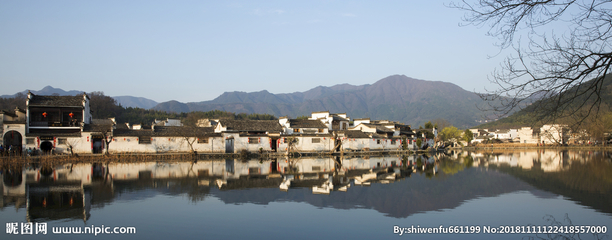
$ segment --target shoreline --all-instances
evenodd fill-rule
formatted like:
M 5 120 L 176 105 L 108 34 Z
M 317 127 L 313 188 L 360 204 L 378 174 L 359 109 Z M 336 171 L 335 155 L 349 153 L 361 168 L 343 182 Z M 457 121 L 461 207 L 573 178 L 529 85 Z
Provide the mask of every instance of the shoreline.
M 612 145 L 602 146 L 525 146 L 495 145 L 489 146 L 474 146 L 447 148 L 443 151 L 427 150 L 408 150 L 374 151 L 342 152 L 293 152 L 289 154 L 287 152 L 241 153 L 163 153 L 152 154 L 136 153 L 97 154 L 63 155 L 53 155 L 0 157 L 0 164 L 25 163 L 43 163 L 47 162 L 64 163 L 118 162 L 140 162 L 147 161 L 182 162 L 187 161 L 210 160 L 238 159 L 242 160 L 257 159 L 291 158 L 312 157 L 331 157 L 378 156 L 422 154 L 451 151 L 514 150 L 583 150 L 590 151 L 595 150 L 612 151 Z
M 470 146 L 454 148 L 448 148 L 453 150 L 457 149 L 474 151 L 479 150 L 499 149 L 516 150 L 538 150 L 542 149 L 544 150 L 548 149 L 559 150 L 612 150 L 612 145 L 605 145 L 607 146 L 599 145 L 588 146 L 580 145 L 558 146 L 553 145 L 545 146 L 522 146 L 500 145 L 491 145 L 489 146 Z

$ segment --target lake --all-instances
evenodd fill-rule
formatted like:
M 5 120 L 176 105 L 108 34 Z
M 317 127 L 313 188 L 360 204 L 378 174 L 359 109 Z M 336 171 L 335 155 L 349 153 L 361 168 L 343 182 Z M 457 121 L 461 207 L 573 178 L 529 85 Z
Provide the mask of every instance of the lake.
M 407 156 L 316 157 L 264 159 L 220 159 L 191 162 L 96 163 L 92 164 L 31 164 L 24 166 L 2 166 L 2 200 L 0 204 L 0 221 L 6 225 L 6 232 L 0 233 L 1 239 L 77 239 L 90 238 L 153 239 L 172 238 L 225 239 L 311 239 L 315 238 L 392 239 L 402 238 L 419 239 L 514 239 L 535 238 L 552 239 L 563 236 L 573 239 L 609 239 L 612 225 L 612 152 L 535 150 L 453 152 Z M 556 234 L 545 234 L 556 229 Z M 432 233 L 408 233 L 426 231 Z

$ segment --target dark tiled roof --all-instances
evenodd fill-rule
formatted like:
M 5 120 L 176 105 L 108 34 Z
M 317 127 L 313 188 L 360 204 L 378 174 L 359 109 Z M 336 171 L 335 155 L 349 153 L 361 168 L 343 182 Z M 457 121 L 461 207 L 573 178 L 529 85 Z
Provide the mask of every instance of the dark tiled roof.
M 114 122 L 110 119 L 92 119 L 91 122 L 91 124 L 98 125 L 114 125 Z
M 27 137 L 46 136 L 60 137 L 65 136 L 74 136 L 78 137 L 82 135 L 81 134 L 80 129 L 30 129 L 30 132 L 25 134 Z
M 386 135 L 379 134 L 375 133 L 370 133 L 370 136 L 373 138 L 380 138 L 387 139 L 390 138 Z
M 344 130 L 342 131 L 338 131 L 338 133 L 344 134 L 344 137 L 351 138 L 369 138 L 371 137 L 367 134 L 361 131 L 357 130 Z
M 411 131 L 400 131 L 400 135 L 412 136 L 416 134 L 415 133 Z
M 156 136 L 184 136 L 193 137 L 204 136 L 213 133 L 214 129 L 211 127 L 194 127 L 174 126 L 156 126 L 153 135 Z
M 389 133 L 393 133 L 395 131 L 383 126 L 376 124 L 360 123 L 362 124 L 369 127 L 374 128 L 378 131 L 377 132 Z
M 61 137 L 81 137 L 81 133 L 80 132 L 70 133 L 60 133 L 46 132 L 44 133 L 26 133 L 26 137 L 42 137 L 46 136 Z
M 219 121 L 219 125 L 220 124 L 224 127 L 226 127 L 228 131 L 249 131 L 272 132 L 283 132 L 282 128 L 280 124 L 277 120 L 235 120 L 223 119 Z
M 150 129 L 133 130 L 131 129 L 115 129 L 113 132 L 113 136 L 118 137 L 142 137 L 149 136 L 149 137 L 153 136 L 153 131 Z
M 112 120 L 108 119 L 92 119 L 91 124 L 85 124 L 83 128 L 83 132 L 95 132 L 110 131 L 115 123 Z
M 3 110 L 0 110 L 0 114 L 8 115 L 9 116 L 13 117 L 17 117 L 17 115 L 13 113 Z
M 320 121 L 318 120 L 312 120 L 294 119 L 290 119 L 289 121 L 290 127 L 295 128 L 315 128 L 319 129 L 326 128 L 328 127 Z
M 70 106 L 83 107 L 83 95 L 77 96 L 46 96 L 36 95 L 32 94 L 32 98 L 29 101 L 28 106 L 50 106 L 55 107 L 62 106 L 62 107 L 66 106 Z
M 152 137 L 196 137 L 211 136 L 215 135 L 212 127 L 197 127 L 171 126 L 156 126 L 155 130 L 147 129 L 134 130 L 130 129 L 116 129 L 113 131 L 113 135 L 119 137 L 143 137 L 147 136 Z

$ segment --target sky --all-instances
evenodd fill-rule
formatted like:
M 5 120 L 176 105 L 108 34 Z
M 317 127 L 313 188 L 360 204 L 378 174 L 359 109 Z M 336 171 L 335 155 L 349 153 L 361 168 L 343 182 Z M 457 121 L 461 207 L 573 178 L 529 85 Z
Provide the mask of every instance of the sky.
M 160 102 L 175 100 L 182 102 L 195 102 L 211 100 L 225 92 L 237 91 L 250 92 L 266 90 L 272 93 L 302 92 L 318 86 L 330 86 L 347 83 L 354 85 L 371 84 L 390 75 L 399 74 L 422 80 L 451 82 L 469 91 L 483 92 L 496 87 L 486 79 L 504 58 L 495 45 L 496 39 L 486 36 L 487 27 L 459 26 L 464 12 L 447 7 L 449 1 L 351 1 L 314 0 L 310 1 L 0 1 L 0 95 L 11 94 L 28 89 L 39 90 L 48 85 L 65 90 L 100 91 L 111 97 L 128 95 L 147 98 Z

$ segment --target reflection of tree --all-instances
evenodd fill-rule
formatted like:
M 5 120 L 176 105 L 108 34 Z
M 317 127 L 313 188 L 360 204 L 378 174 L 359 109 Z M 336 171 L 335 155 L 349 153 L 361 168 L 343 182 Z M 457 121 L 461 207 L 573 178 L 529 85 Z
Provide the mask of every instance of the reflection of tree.
M 453 175 L 465 169 L 465 166 L 462 164 L 456 161 L 454 161 L 445 159 L 441 161 L 440 166 L 443 172 L 448 175 Z
M 204 201 L 206 197 L 210 194 L 210 187 L 206 186 L 199 186 L 197 178 L 180 178 L 176 179 L 170 180 L 166 185 L 170 186 L 169 191 L 174 194 L 181 194 L 186 193 L 188 197 L 191 202 L 195 203 L 199 201 Z M 157 184 L 160 185 L 165 185 L 163 184 Z
M 288 168 L 287 171 L 284 172 L 287 174 L 294 174 L 299 172 L 299 170 L 297 167 L 297 163 L 302 159 L 300 158 L 296 158 L 288 157 L 286 160 L 288 164 Z
M 472 156 L 470 155 L 463 157 L 463 163 L 466 168 L 469 168 L 473 166 L 474 160 Z
M 528 170 L 516 167 L 488 165 L 522 180 L 537 188 L 574 199 L 584 205 L 590 206 L 601 211 L 608 213 L 612 213 L 612 196 L 608 193 L 612 186 L 612 175 L 608 173 L 612 172 L 612 166 L 606 158 L 601 154 L 593 154 L 589 157 L 580 158 L 584 161 L 572 161 L 570 167 L 563 171 L 553 172 L 544 172 L 540 167 L 534 167 Z

